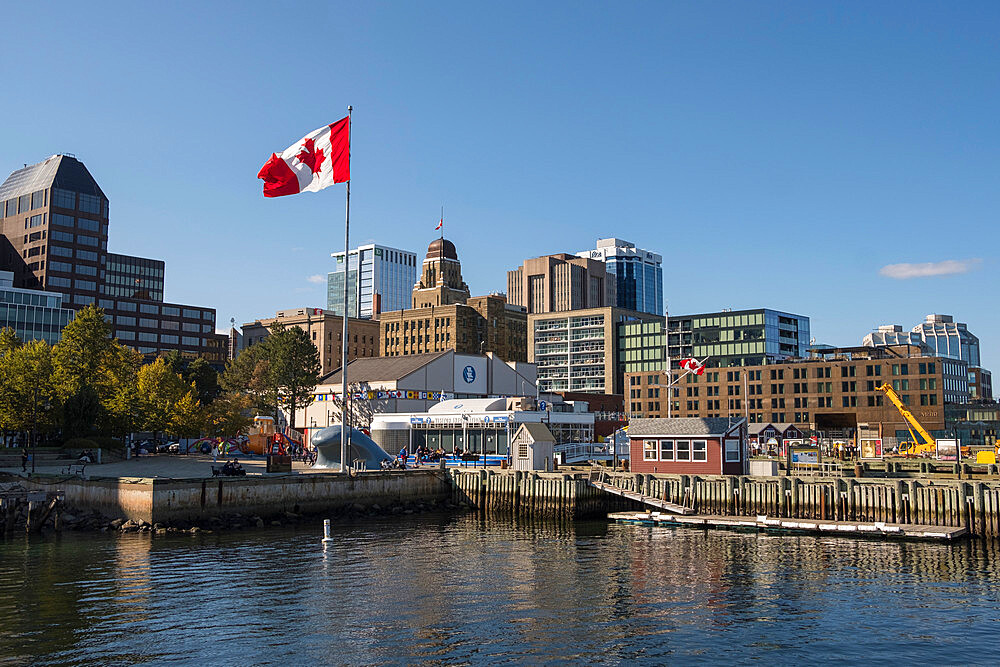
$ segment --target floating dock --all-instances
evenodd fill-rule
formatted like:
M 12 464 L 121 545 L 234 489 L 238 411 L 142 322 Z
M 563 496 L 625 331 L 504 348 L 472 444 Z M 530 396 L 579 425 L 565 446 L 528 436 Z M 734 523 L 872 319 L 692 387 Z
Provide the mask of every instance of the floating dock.
M 785 518 L 771 518 L 767 516 L 745 517 L 733 517 L 665 514 L 657 512 L 616 512 L 608 514 L 609 519 L 618 523 L 637 525 L 709 528 L 748 531 L 833 535 L 885 539 L 928 540 L 950 542 L 966 537 L 969 533 L 965 527 L 956 527 L 869 522 L 791 519 Z

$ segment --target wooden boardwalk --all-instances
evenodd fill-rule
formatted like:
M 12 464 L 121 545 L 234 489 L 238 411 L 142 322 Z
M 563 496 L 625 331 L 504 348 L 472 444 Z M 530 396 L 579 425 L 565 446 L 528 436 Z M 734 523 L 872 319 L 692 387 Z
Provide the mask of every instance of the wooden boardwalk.
M 694 509 L 670 502 L 660 498 L 644 495 L 637 492 L 625 490 L 613 484 L 593 479 L 590 482 L 592 486 L 606 492 L 636 501 L 644 504 L 662 509 L 677 515 L 694 515 Z
M 680 516 L 655 512 L 619 512 L 609 514 L 608 518 L 616 522 L 643 525 L 680 526 L 727 529 L 819 534 L 888 539 L 931 540 L 950 542 L 967 536 L 967 528 L 927 525 L 898 524 L 878 522 L 837 521 L 777 518 L 764 516 L 748 517 L 734 517 L 691 515 Z

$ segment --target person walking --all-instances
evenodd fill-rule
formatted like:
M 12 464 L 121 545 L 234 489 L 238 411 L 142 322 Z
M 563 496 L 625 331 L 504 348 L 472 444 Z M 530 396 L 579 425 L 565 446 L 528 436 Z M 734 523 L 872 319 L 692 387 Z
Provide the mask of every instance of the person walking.
M 26 472 L 27 465 L 29 458 L 27 448 L 22 448 L 21 458 L 22 472 Z
M 217 461 L 219 453 L 219 446 L 218 442 L 215 442 L 212 449 L 213 463 L 217 463 Z

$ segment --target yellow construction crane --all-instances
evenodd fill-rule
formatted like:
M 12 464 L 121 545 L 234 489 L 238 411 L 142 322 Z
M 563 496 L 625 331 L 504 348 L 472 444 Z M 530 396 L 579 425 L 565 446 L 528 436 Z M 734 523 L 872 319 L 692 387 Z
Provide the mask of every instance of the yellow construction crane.
M 936 441 L 905 406 L 897 394 L 888 383 L 883 383 L 876 387 L 879 391 L 883 392 L 894 405 L 905 420 L 912 439 L 911 443 L 904 443 L 900 445 L 900 453 L 909 456 L 921 456 L 928 455 L 933 456 L 937 450 Z M 922 437 L 923 443 L 918 440 L 917 433 Z

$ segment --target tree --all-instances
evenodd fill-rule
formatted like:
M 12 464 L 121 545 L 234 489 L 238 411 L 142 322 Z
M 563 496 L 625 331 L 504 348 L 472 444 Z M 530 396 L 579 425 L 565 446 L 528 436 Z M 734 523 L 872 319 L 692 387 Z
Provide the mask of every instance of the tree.
M 143 366 L 138 372 L 136 382 L 142 414 L 142 427 L 154 433 L 165 432 L 175 432 L 181 418 L 177 410 L 178 404 L 188 411 L 193 396 L 195 391 L 193 384 L 185 382 L 183 378 L 169 368 L 163 359 L 159 358 L 154 363 Z M 189 393 L 192 395 L 190 400 L 186 398 Z
M 23 345 L 12 327 L 4 327 L 0 332 L 0 429 L 3 435 L 3 444 L 7 442 L 8 433 L 15 430 L 14 425 L 15 421 L 13 403 L 13 387 L 15 376 L 13 369 L 9 368 L 11 353 Z
M 110 324 L 105 320 L 103 311 L 92 304 L 77 312 L 72 321 L 64 327 L 61 339 L 53 348 L 57 382 L 65 396 L 71 395 L 86 386 L 93 386 L 101 368 L 107 361 L 107 356 L 113 352 L 112 330 Z
M 271 360 L 266 356 L 270 353 L 265 341 L 246 348 L 230 363 L 220 377 L 220 383 L 223 389 L 230 393 L 238 393 L 248 397 L 251 409 L 260 414 L 270 414 L 276 417 L 275 413 L 278 402 L 278 389 L 271 372 Z
M 102 371 L 110 362 L 115 350 L 111 327 L 104 318 L 103 310 L 91 305 L 77 312 L 74 318 L 63 330 L 61 340 L 53 347 L 54 377 L 58 393 L 65 403 L 64 432 L 76 434 L 91 431 L 102 421 L 102 403 L 110 392 L 106 378 Z
M 113 435 L 125 437 L 139 428 L 141 423 L 141 408 L 142 404 L 137 383 L 138 374 L 143 362 L 143 356 L 136 351 L 116 343 L 113 351 L 102 370 L 105 377 L 103 383 L 109 390 L 101 402 L 105 418 L 105 429 Z
M 34 341 L 20 346 L 4 355 L 2 368 L 4 379 L 3 404 L 4 426 L 10 430 L 26 432 L 48 431 L 55 427 L 58 403 L 52 360 L 52 348 L 44 341 Z
M 0 358 L 21 346 L 22 342 L 17 335 L 14 329 L 10 327 L 5 327 L 0 330 Z
M 198 357 L 192 360 L 185 359 L 178 351 L 172 351 L 163 356 L 166 365 L 174 372 L 182 376 L 186 382 L 195 382 L 198 400 L 204 405 L 211 403 L 219 393 L 219 373 L 203 358 Z
M 314 399 L 313 393 L 318 382 L 321 369 L 318 350 L 305 331 L 296 327 L 286 328 L 279 323 L 271 327 L 271 334 L 262 341 L 244 350 L 227 368 L 220 378 L 222 387 L 230 392 L 243 393 L 251 397 L 253 407 L 262 413 L 273 414 L 277 421 L 280 409 L 284 408 L 290 415 L 289 425 L 295 427 L 295 410 L 309 406 Z
M 220 437 L 232 437 L 246 430 L 253 422 L 253 416 L 251 412 L 253 405 L 250 396 L 240 393 L 223 393 L 207 407 L 206 429 L 209 435 Z
M 321 368 L 319 352 L 304 330 L 297 327 L 286 328 L 279 326 L 272 328 L 272 334 L 265 339 L 270 352 L 274 385 L 278 386 L 278 405 L 289 413 L 289 426 L 294 429 L 297 408 L 304 408 L 311 404 L 315 398 L 313 393 L 318 382 Z
M 203 432 L 206 419 L 206 413 L 196 396 L 193 382 L 189 390 L 174 403 L 169 423 L 171 432 L 183 438 L 197 437 Z

